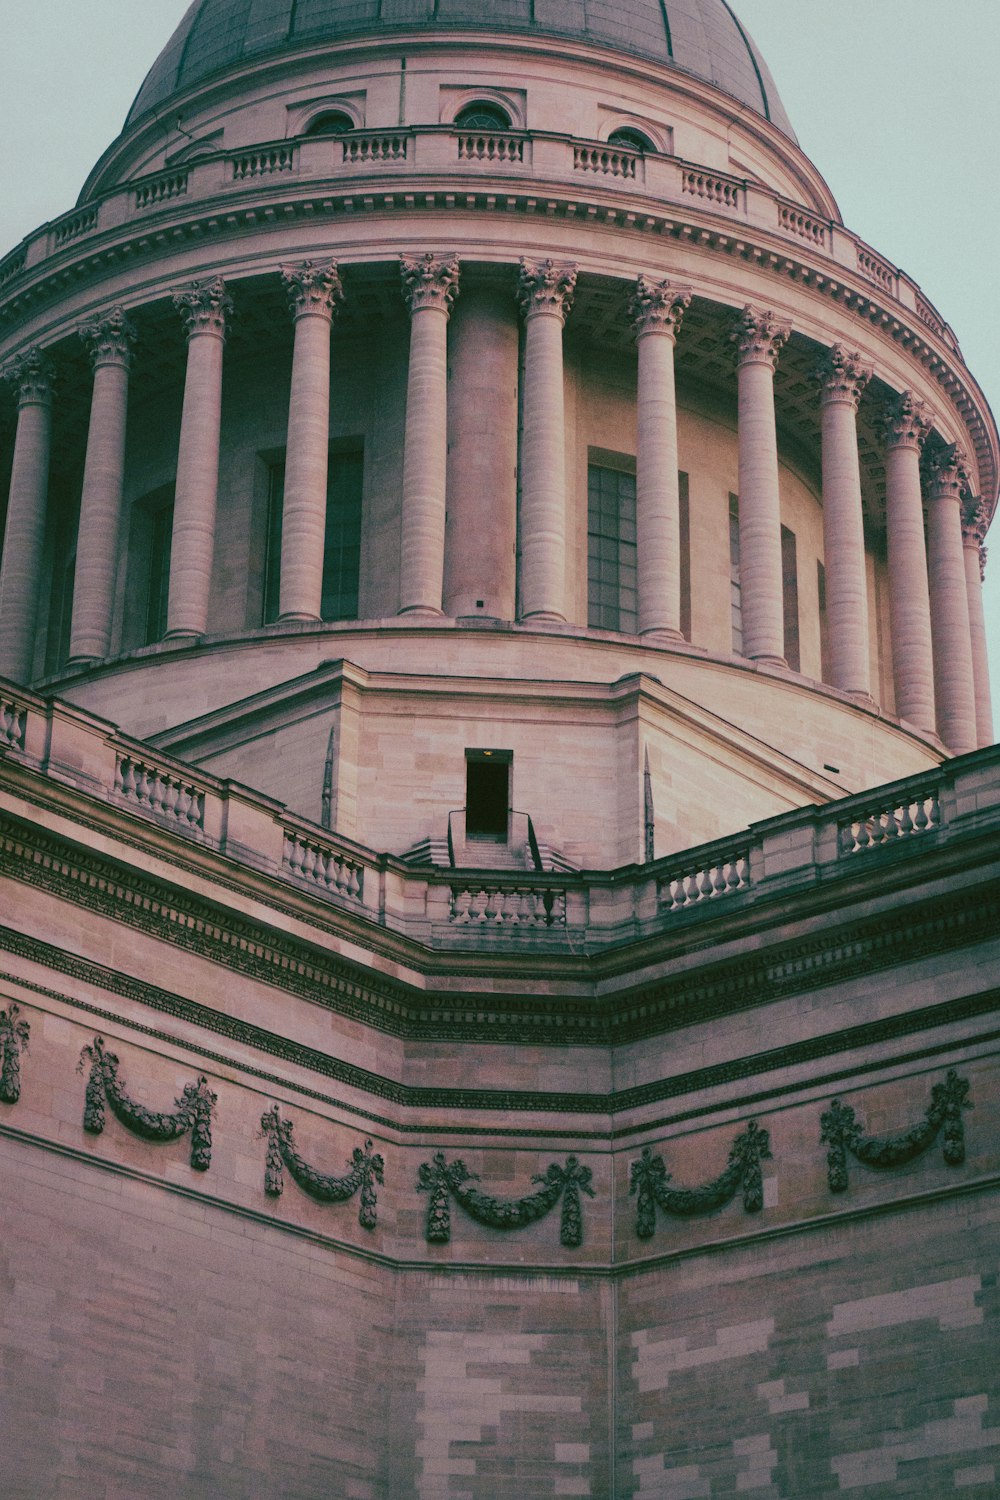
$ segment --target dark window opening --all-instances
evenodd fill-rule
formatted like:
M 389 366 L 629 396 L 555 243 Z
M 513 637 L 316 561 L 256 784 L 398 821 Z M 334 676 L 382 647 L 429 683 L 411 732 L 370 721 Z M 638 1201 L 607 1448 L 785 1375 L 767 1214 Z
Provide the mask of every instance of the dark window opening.
M 740 570 L 739 504 L 738 495 L 730 493 L 729 502 L 730 579 L 731 617 L 731 643 L 733 654 L 743 654 L 742 601 Z
M 680 582 L 680 628 L 684 639 L 690 642 L 692 638 L 691 552 L 689 489 L 689 477 L 687 473 L 679 472 L 679 529 L 680 555 L 679 560 Z
M 172 540 L 173 516 L 173 501 L 161 505 L 150 513 L 150 541 L 145 632 L 145 644 L 153 644 L 162 640 L 166 632 Z
M 511 120 L 505 111 L 497 105 L 486 102 L 477 102 L 466 106 L 455 116 L 454 125 L 462 130 L 477 131 L 509 131 L 511 127 Z
M 784 655 L 790 669 L 797 672 L 801 670 L 800 657 L 799 612 L 797 578 L 796 541 L 795 534 L 783 525 L 781 531 L 781 542 L 783 598 Z
M 822 562 L 817 561 L 817 581 L 821 669 L 821 681 L 830 682 L 829 642 L 828 633 L 826 594 L 825 567 Z
M 328 621 L 358 618 L 364 460 L 362 448 L 331 451 L 329 458 L 321 601 L 321 619 Z M 280 570 L 285 464 L 281 462 L 270 465 L 263 612 L 263 624 L 274 623 L 278 618 L 280 606 Z
M 510 752 L 498 751 L 484 751 L 467 754 L 466 817 L 466 838 L 507 839 L 510 804 L 510 776 L 512 757 Z
M 341 135 L 352 131 L 355 127 L 354 120 L 346 113 L 342 111 L 330 111 L 320 115 L 310 122 L 304 133 L 307 136 L 330 135 Z
M 613 131 L 608 137 L 607 142 L 609 146 L 618 146 L 644 153 L 645 152 L 655 150 L 653 143 L 638 130 L 625 127 Z
M 590 627 L 633 633 L 637 628 L 636 473 L 590 464 L 588 468 L 588 623 Z

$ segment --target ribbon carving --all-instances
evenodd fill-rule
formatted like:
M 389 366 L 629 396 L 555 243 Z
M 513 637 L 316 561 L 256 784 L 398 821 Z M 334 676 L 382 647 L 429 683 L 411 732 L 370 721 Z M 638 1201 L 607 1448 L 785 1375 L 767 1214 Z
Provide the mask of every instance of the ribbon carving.
M 582 1243 L 582 1220 L 581 1191 L 593 1197 L 591 1169 L 581 1165 L 573 1154 L 563 1164 L 551 1163 L 544 1174 L 533 1176 L 532 1182 L 540 1184 L 539 1192 L 520 1198 L 504 1199 L 490 1196 L 470 1184 L 480 1180 L 460 1159 L 449 1163 L 439 1151 L 431 1162 L 420 1165 L 417 1187 L 429 1194 L 426 1233 L 427 1243 L 444 1244 L 450 1240 L 451 1228 L 450 1199 L 454 1198 L 471 1218 L 488 1227 L 503 1230 L 519 1229 L 544 1217 L 562 1200 L 560 1240 L 563 1247 L 574 1248 Z
M 732 1143 L 726 1168 L 718 1178 L 699 1187 L 687 1189 L 669 1187 L 670 1177 L 662 1157 L 653 1155 L 650 1146 L 644 1147 L 640 1158 L 631 1164 L 630 1195 L 637 1195 L 637 1236 L 642 1239 L 651 1238 L 655 1232 L 657 1204 L 664 1212 L 677 1216 L 691 1217 L 707 1214 L 727 1204 L 742 1187 L 744 1210 L 750 1213 L 759 1212 L 763 1205 L 763 1183 L 760 1162 L 772 1158 L 768 1132 L 751 1121 Z
M 27 1051 L 30 1032 L 29 1023 L 20 1018 L 20 1007 L 12 1002 L 7 1011 L 0 1011 L 0 1101 L 7 1103 L 16 1103 L 20 1096 L 20 1058 L 22 1053 Z
M 969 1083 L 950 1070 L 944 1082 L 934 1085 L 924 1119 L 909 1130 L 896 1135 L 876 1137 L 865 1135 L 852 1107 L 835 1100 L 821 1118 L 821 1141 L 829 1146 L 827 1157 L 829 1189 L 833 1192 L 844 1192 L 848 1186 L 847 1152 L 869 1168 L 888 1169 L 909 1163 L 925 1153 L 943 1133 L 943 1159 L 950 1166 L 960 1165 L 966 1160 L 962 1111 L 972 1106 L 969 1096 Z
M 84 1129 L 93 1134 L 101 1134 L 105 1126 L 107 1102 L 118 1121 L 136 1134 L 149 1141 L 166 1142 L 191 1134 L 190 1164 L 194 1170 L 206 1171 L 211 1163 L 211 1125 L 213 1109 L 217 1101 L 204 1075 L 195 1083 L 186 1085 L 173 1113 L 156 1113 L 130 1099 L 125 1090 L 119 1071 L 119 1060 L 115 1054 L 107 1050 L 103 1038 L 97 1035 L 92 1044 L 83 1047 L 78 1072 L 89 1062 L 89 1074 L 85 1092 Z
M 274 1104 L 261 1118 L 261 1134 L 267 1138 L 265 1190 L 270 1196 L 277 1197 L 283 1192 L 285 1166 L 298 1185 L 316 1201 L 326 1203 L 343 1203 L 360 1191 L 359 1224 L 366 1229 L 375 1229 L 377 1198 L 375 1184 L 382 1184 L 384 1163 L 381 1154 L 374 1152 L 372 1140 L 366 1140 L 364 1146 L 354 1148 L 347 1174 L 341 1177 L 323 1174 L 307 1164 L 294 1148 L 292 1121 L 281 1118 L 278 1105 Z

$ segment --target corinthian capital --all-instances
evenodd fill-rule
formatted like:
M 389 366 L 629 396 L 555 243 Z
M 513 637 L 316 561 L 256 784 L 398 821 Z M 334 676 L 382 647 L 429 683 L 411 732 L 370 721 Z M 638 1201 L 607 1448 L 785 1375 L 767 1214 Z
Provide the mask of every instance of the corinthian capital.
M 862 391 L 872 377 L 873 371 L 864 361 L 859 351 L 851 351 L 839 343 L 827 350 L 815 372 L 821 387 L 821 398 L 823 402 L 839 402 L 848 403 L 857 409 Z
M 121 305 L 112 308 L 107 314 L 80 326 L 77 332 L 86 345 L 93 367 L 106 364 L 119 365 L 128 368 L 131 362 L 132 348 L 137 336 L 136 328 L 128 318 Z
M 894 398 L 886 407 L 883 417 L 883 436 L 887 447 L 901 447 L 920 448 L 930 428 L 930 419 L 925 406 L 912 392 L 906 391 Z
M 518 285 L 518 299 L 525 317 L 538 312 L 557 313 L 564 322 L 572 306 L 577 277 L 576 267 L 569 264 L 559 264 L 550 259 L 539 262 L 532 262 L 522 257 Z
M 637 336 L 649 332 L 667 332 L 677 335 L 684 312 L 690 303 L 692 295 L 691 289 L 673 286 L 668 280 L 655 281 L 640 274 L 628 303 L 628 315 Z
M 337 307 L 343 300 L 344 295 L 336 261 L 318 262 L 308 260 L 298 265 L 287 265 L 279 267 L 279 274 L 288 294 L 294 318 L 306 315 L 319 315 L 332 319 Z
M 402 293 L 411 313 L 427 308 L 438 308 L 448 313 L 458 294 L 460 269 L 457 255 L 438 256 L 427 252 L 421 255 L 401 256 Z
M 225 290 L 225 283 L 221 277 L 217 276 L 195 282 L 188 288 L 173 294 L 174 305 L 180 313 L 189 337 L 201 333 L 213 333 L 220 337 L 225 337 L 227 316 L 233 311 L 233 304 Z
M 16 389 L 19 406 L 31 404 L 51 405 L 54 382 L 54 369 L 48 357 L 38 347 L 27 350 L 7 363 L 2 372 L 2 378 Z
M 937 449 L 929 456 L 928 467 L 929 486 L 932 494 L 937 498 L 951 498 L 958 499 L 967 482 L 968 460 L 963 450 L 956 444 L 948 444 Z
M 986 503 L 980 496 L 967 495 L 962 505 L 962 523 L 963 539 L 966 545 L 982 547 L 985 539 L 989 524 L 989 515 Z
M 737 347 L 737 363 L 765 363 L 773 370 L 776 364 L 779 351 L 790 335 L 791 327 L 790 321 L 779 319 L 772 310 L 759 310 L 747 304 L 737 319 L 730 336 Z

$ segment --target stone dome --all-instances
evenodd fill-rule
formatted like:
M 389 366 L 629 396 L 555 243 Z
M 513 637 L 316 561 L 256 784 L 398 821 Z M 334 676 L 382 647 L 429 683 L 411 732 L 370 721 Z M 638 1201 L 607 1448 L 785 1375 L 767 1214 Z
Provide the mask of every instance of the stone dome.
M 164 105 L 175 93 L 244 63 L 371 32 L 468 30 L 476 28 L 589 41 L 673 66 L 709 82 L 765 118 L 793 140 L 794 134 L 769 72 L 756 46 L 725 0 L 195 0 L 149 72 L 130 111 L 128 123 Z

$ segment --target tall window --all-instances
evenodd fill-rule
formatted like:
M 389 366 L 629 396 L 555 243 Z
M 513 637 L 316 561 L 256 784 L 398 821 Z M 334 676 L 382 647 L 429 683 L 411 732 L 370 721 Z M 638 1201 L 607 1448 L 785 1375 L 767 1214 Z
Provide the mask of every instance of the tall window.
M 781 530 L 781 541 L 783 597 L 784 655 L 789 667 L 796 672 L 800 671 L 799 611 L 798 602 L 796 540 L 794 533 L 782 525 Z
M 825 568 L 823 562 L 817 561 L 817 582 L 821 667 L 821 681 L 830 682 L 829 646 L 827 614 Z
M 731 635 L 732 651 L 736 654 L 743 654 L 742 602 L 740 568 L 739 504 L 738 495 L 730 493 L 729 500 L 730 581 L 731 615 Z
M 680 582 L 680 628 L 684 639 L 690 642 L 692 638 L 691 552 L 689 486 L 689 475 L 684 472 L 679 472 L 679 528 L 680 555 L 679 560 Z
M 330 452 L 329 462 L 322 580 L 321 615 L 322 620 L 356 619 L 358 615 L 363 479 L 363 448 L 353 447 Z M 281 542 L 285 468 L 283 462 L 270 466 L 266 564 L 265 569 L 263 623 L 268 624 L 277 620 L 279 611 Z
M 636 481 L 634 473 L 592 464 L 588 467 L 588 625 L 633 634 L 637 628 L 636 523 Z
M 152 644 L 161 640 L 166 633 L 173 522 L 173 496 L 150 510 L 150 538 L 145 643 Z

